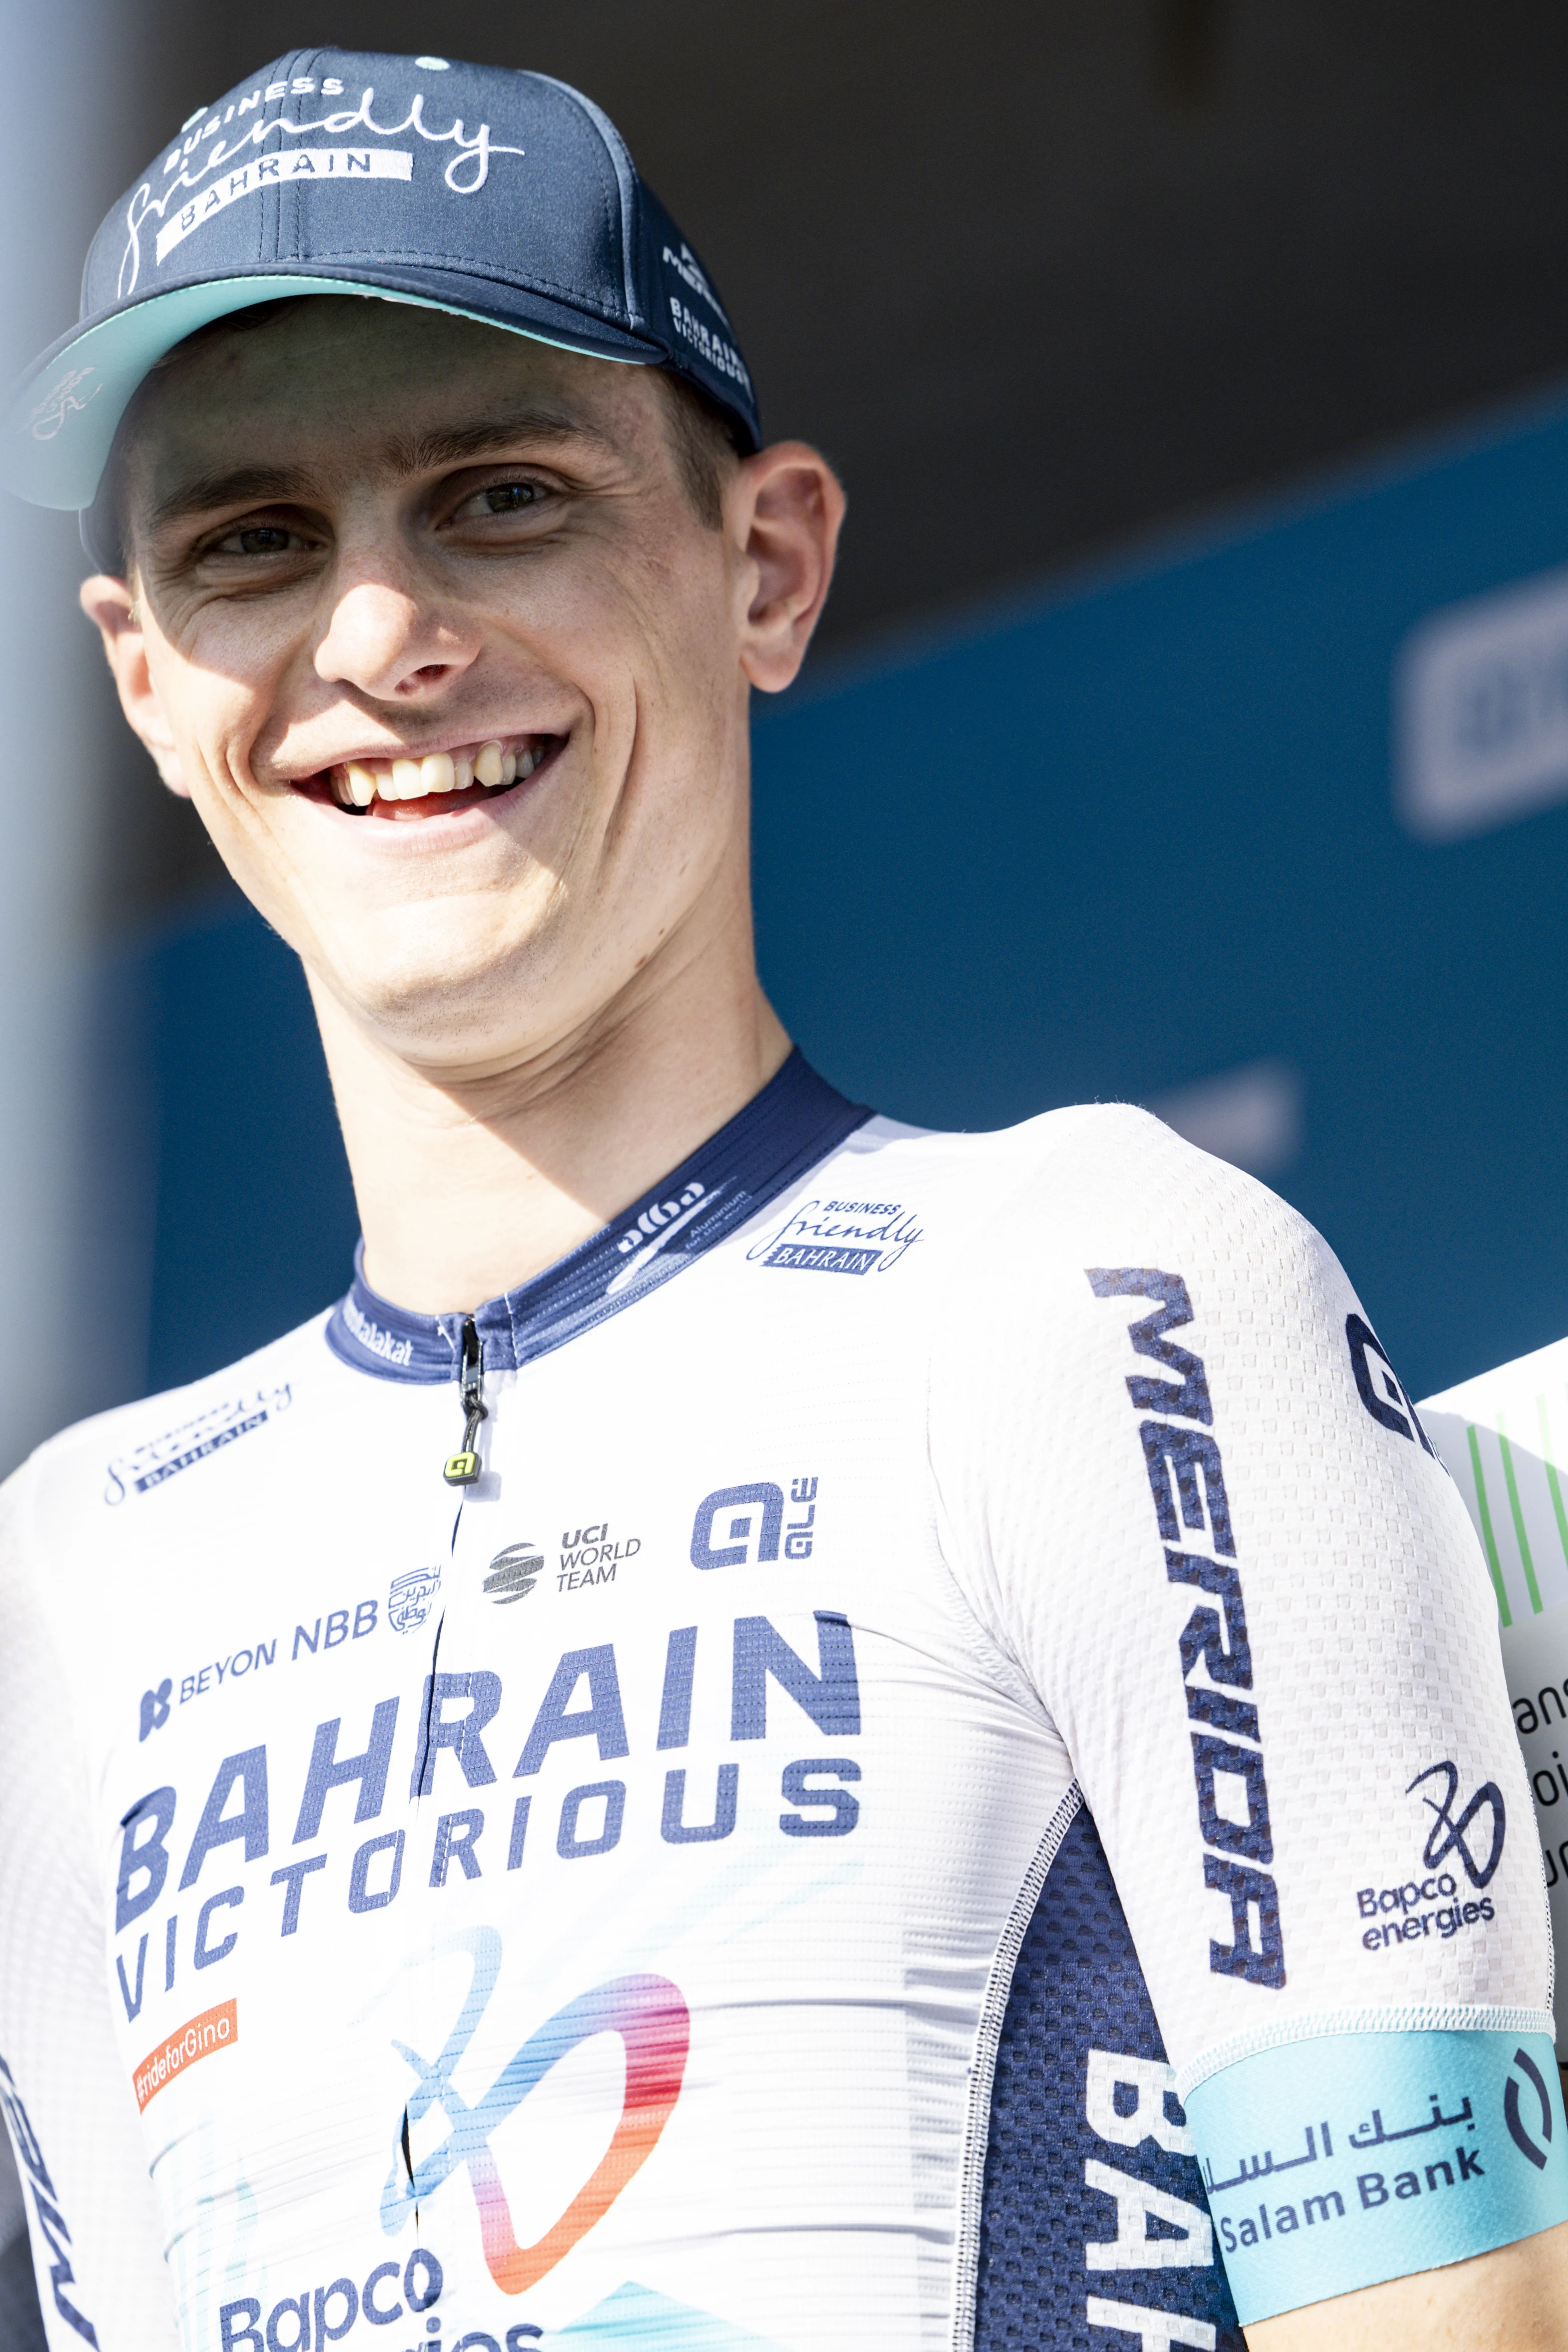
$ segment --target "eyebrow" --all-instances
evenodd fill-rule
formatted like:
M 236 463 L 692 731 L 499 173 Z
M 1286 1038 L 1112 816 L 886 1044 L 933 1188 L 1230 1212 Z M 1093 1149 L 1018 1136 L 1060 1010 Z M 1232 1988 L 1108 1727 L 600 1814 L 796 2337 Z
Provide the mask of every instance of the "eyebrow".
M 616 445 L 603 429 L 566 412 L 537 405 L 498 416 L 493 413 L 470 424 L 388 436 L 374 457 L 396 475 L 406 478 L 515 449 L 520 443 L 586 442 L 608 450 Z M 153 530 L 195 515 L 232 506 L 298 500 L 320 492 L 321 478 L 305 467 L 247 465 L 197 475 L 175 485 L 152 509 L 148 521 Z

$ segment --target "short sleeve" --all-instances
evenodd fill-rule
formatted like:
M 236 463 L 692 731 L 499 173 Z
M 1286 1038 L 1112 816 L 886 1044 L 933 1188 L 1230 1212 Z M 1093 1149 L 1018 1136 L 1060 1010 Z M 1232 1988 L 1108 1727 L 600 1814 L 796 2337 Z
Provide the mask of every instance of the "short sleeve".
M 1523 2237 L 1568 2215 L 1568 2161 L 1551 2038 L 1551 1943 L 1539 1858 L 1502 1675 L 1489 1580 L 1465 1512 L 1331 1250 L 1303 1220 L 1258 1184 L 1188 1147 L 1143 1113 L 1112 1108 L 1042 1122 L 1039 1156 L 1010 1198 L 977 1276 L 953 1300 L 933 1356 L 931 1444 L 951 1560 L 976 1613 L 1027 1677 L 1063 1736 L 1109 1857 L 1194 2130 L 1242 2322 Z

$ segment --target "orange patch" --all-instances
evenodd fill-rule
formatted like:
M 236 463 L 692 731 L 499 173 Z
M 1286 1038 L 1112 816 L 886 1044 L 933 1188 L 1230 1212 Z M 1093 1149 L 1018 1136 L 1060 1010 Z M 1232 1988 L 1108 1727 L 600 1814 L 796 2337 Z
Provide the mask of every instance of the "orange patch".
M 133 2084 L 140 2109 L 143 2110 L 159 2090 L 192 2064 L 219 2050 L 232 2046 L 237 2038 L 237 2001 L 232 1999 L 195 2015 L 150 2054 L 134 2072 Z

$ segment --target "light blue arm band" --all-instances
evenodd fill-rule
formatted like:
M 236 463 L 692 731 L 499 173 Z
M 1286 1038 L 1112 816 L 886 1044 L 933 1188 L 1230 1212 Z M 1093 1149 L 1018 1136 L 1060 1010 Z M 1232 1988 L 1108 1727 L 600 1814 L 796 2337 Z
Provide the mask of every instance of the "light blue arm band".
M 1242 2326 L 1384 2281 L 1452 2263 L 1545 2230 L 1568 2217 L 1568 2134 L 1552 2041 L 1544 2032 L 1420 2030 L 1337 2032 L 1256 2051 L 1203 2080 L 1184 2103 L 1203 2170 L 1219 2247 Z

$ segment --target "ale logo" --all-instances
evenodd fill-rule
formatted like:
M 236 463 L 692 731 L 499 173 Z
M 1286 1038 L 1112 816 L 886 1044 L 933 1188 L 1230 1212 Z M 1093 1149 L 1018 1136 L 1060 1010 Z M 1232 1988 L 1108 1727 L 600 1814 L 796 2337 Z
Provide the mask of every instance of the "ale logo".
M 470 2106 L 451 2081 L 494 1992 L 503 1951 L 499 1932 L 482 1926 L 460 1935 L 438 1948 L 468 1950 L 474 1968 L 467 2000 L 440 2054 L 431 2063 L 400 2042 L 394 2045 L 418 2079 L 398 2124 L 398 2150 L 381 2200 L 381 2222 L 388 2236 L 458 2168 L 467 2168 L 478 2210 L 485 2261 L 497 2285 L 509 2295 L 524 2293 L 561 2262 L 605 2213 L 654 2149 L 679 2095 L 689 2042 L 689 2011 L 677 1985 L 654 1974 L 622 1977 L 579 1995 L 540 2026 L 510 2060 L 489 2090 Z M 595 2171 L 550 2229 L 533 2245 L 520 2248 L 490 2138 L 552 2067 L 585 2040 L 609 2031 L 620 2035 L 626 2050 L 626 2083 L 622 2112 L 609 2147 Z M 450 2129 L 434 2151 L 413 2163 L 407 2153 L 415 2127 L 438 2107 Z

